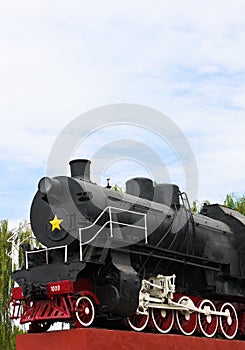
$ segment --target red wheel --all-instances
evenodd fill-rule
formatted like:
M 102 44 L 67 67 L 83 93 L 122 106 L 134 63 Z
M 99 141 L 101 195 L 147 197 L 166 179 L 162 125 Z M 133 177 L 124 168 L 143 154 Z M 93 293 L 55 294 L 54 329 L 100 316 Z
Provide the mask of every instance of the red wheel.
M 177 310 L 176 314 L 176 318 L 179 330 L 185 335 L 189 335 L 193 334 L 196 329 L 197 323 L 197 315 L 195 311 L 194 313 L 191 309 L 195 307 L 194 303 L 193 302 L 190 298 L 186 296 L 183 296 L 177 301 L 182 305 L 187 308 L 183 310 Z
M 171 329 L 173 325 L 174 321 L 174 311 L 170 309 L 167 309 L 153 308 L 151 312 L 153 322 L 156 329 L 161 333 L 168 333 Z
M 135 313 L 135 314 L 127 318 L 128 325 L 134 330 L 137 331 L 142 331 L 146 326 L 148 322 L 149 318 L 149 314 L 145 315 L 143 314 L 139 314 Z
M 218 325 L 218 316 L 211 313 L 212 312 L 216 311 L 216 309 L 214 305 L 210 300 L 206 299 L 203 299 L 205 300 L 202 300 L 199 306 L 199 308 L 203 311 L 198 313 L 198 325 L 200 332 L 206 336 L 207 337 L 212 337 L 216 333 Z
M 220 316 L 219 318 L 219 322 L 220 328 L 223 334 L 226 338 L 230 339 L 234 338 L 237 332 L 238 328 L 238 320 L 237 313 L 233 305 L 229 303 L 226 303 L 221 306 L 220 312 L 224 312 L 228 315 L 226 316 Z
M 91 325 L 94 320 L 95 314 L 94 306 L 93 303 L 90 298 L 86 296 L 81 296 L 76 302 L 76 315 L 77 319 L 79 322 L 83 327 L 87 327 Z

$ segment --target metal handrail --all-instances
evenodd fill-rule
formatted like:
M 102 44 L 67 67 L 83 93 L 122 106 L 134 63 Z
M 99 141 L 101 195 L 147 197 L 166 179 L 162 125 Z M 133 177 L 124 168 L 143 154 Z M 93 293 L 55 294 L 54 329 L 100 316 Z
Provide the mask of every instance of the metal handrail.
M 101 213 L 97 218 L 91 225 L 81 228 L 78 229 L 81 230 L 86 230 L 91 228 L 96 225 L 96 224 L 101 217 L 108 211 L 109 211 L 109 215 L 111 215 L 111 209 L 118 210 L 116 211 L 126 212 L 143 216 L 147 216 L 145 215 L 147 214 L 141 213 L 134 211 L 129 210 L 115 207 L 109 206 L 107 206 Z
M 31 251 L 26 251 L 25 254 L 25 262 L 26 268 L 27 270 L 29 266 L 28 259 L 28 255 L 43 252 L 45 252 L 46 263 L 47 265 L 49 264 L 48 259 L 48 252 L 51 250 L 61 249 L 65 249 L 64 257 L 64 261 L 66 264 L 67 260 L 67 249 L 68 251 L 67 245 L 62 245 L 64 246 L 59 246 L 47 248 Z
M 128 227 L 134 228 L 141 229 L 145 231 L 145 244 L 149 243 L 148 242 L 147 231 L 147 218 L 145 213 L 140 213 L 138 212 L 125 209 L 108 206 L 101 213 L 93 223 L 87 227 L 79 228 L 79 232 L 80 254 L 80 261 L 84 260 L 83 259 L 83 251 L 82 246 L 91 243 L 108 224 L 109 224 L 110 230 L 110 237 L 113 238 L 113 224 L 117 224 Z M 144 217 L 144 226 L 141 226 L 132 224 L 128 224 L 121 222 L 112 220 L 112 210 L 115 210 L 132 214 L 135 214 Z M 95 226 L 98 221 L 106 212 L 109 212 L 109 220 L 103 224 L 103 226 L 97 231 L 93 237 L 88 240 L 84 242 L 82 242 L 82 231 L 88 230 L 89 229 Z

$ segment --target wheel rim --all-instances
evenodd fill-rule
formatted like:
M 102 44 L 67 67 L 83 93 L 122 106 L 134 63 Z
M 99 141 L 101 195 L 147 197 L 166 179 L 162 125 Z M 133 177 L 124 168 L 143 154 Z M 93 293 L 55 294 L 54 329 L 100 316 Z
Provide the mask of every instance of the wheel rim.
M 145 315 L 135 313 L 135 314 L 127 318 L 127 321 L 129 325 L 133 330 L 138 331 L 142 331 L 146 326 L 148 322 L 149 318 L 149 314 Z
M 155 328 L 161 333 L 168 333 L 171 329 L 173 325 L 174 321 L 174 311 L 170 309 L 162 309 L 154 308 L 156 309 L 152 309 L 151 314 L 152 314 L 152 318 Z
M 199 308 L 206 312 L 204 313 L 198 313 L 198 325 L 201 332 L 203 334 L 207 337 L 212 337 L 216 333 L 218 325 L 218 316 L 209 314 L 209 311 L 216 311 L 216 309 L 214 305 L 210 300 L 206 299 L 200 303 Z
M 91 325 L 94 320 L 95 314 L 94 306 L 93 303 L 90 298 L 86 297 L 87 296 L 83 296 L 79 298 L 76 303 L 76 315 L 77 319 L 79 322 L 83 327 L 87 327 Z
M 176 318 L 179 329 L 182 333 L 186 335 L 190 335 L 193 334 L 196 329 L 197 323 L 197 316 L 196 312 L 192 312 L 187 310 L 178 310 L 176 313 Z M 193 302 L 189 297 L 183 296 L 177 301 L 182 305 L 188 307 L 195 307 L 194 303 Z
M 238 328 L 238 320 L 237 313 L 233 305 L 229 303 L 224 303 L 226 304 L 223 304 L 220 310 L 221 312 L 225 312 L 229 313 L 229 316 L 220 316 L 219 318 L 219 322 L 220 328 L 223 334 L 226 338 L 230 339 L 234 338 L 237 332 Z

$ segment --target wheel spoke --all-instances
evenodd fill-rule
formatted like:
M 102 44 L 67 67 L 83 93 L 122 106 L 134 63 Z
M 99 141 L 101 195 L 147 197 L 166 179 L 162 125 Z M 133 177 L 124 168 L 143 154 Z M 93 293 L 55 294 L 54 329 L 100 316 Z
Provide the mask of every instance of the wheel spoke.
M 179 330 L 185 335 L 189 335 L 193 334 L 196 328 L 197 324 L 197 313 L 187 309 L 185 310 L 178 310 L 176 313 L 176 318 Z M 193 302 L 189 297 L 185 296 L 182 296 L 178 301 L 179 303 L 187 308 L 189 307 L 192 308 L 195 306 Z
M 149 314 L 146 315 L 142 314 L 135 313 L 135 314 L 127 318 L 127 322 L 128 324 L 133 330 L 138 331 L 142 331 L 146 326 L 148 322 L 149 318 Z
M 90 298 L 86 296 L 83 296 L 79 298 L 76 303 L 76 315 L 77 319 L 79 322 L 83 327 L 87 327 L 91 325 L 94 320 L 95 314 L 94 306 L 93 303 Z
M 233 305 L 229 303 L 226 303 L 221 306 L 220 311 L 223 312 L 227 313 L 227 316 L 221 316 L 219 317 L 219 321 L 220 329 L 222 333 L 226 338 L 231 339 L 235 337 L 238 329 L 238 320 L 237 313 Z
M 218 316 L 216 315 L 211 314 L 211 312 L 216 311 L 216 309 L 214 305 L 210 300 L 206 299 L 202 300 L 199 306 L 199 308 L 204 312 L 202 313 L 198 313 L 198 327 L 200 332 L 207 337 L 212 337 L 216 333 L 218 325 Z
M 152 310 L 152 319 L 155 327 L 159 332 L 164 333 L 168 333 L 171 329 L 173 325 L 174 321 L 174 311 L 170 309 L 166 309 L 154 308 Z

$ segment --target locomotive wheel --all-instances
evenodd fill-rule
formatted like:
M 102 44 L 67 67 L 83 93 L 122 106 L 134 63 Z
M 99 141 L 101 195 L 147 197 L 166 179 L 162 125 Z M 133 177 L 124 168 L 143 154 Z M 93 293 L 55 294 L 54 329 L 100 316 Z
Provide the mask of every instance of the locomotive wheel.
M 233 305 L 229 303 L 226 303 L 222 305 L 220 311 L 229 313 L 229 316 L 220 316 L 219 318 L 219 322 L 220 328 L 223 334 L 226 338 L 230 339 L 234 338 L 237 332 L 238 328 L 238 320 L 237 313 Z
M 93 303 L 90 298 L 86 296 L 81 296 L 83 297 L 78 298 L 76 302 L 76 317 L 79 322 L 83 327 L 87 327 L 91 325 L 93 323 L 95 316 L 95 311 Z
M 148 315 L 140 314 L 135 313 L 135 314 L 127 318 L 128 325 L 134 330 L 137 331 L 142 331 L 146 326 L 148 322 L 149 318 L 149 313 Z
M 198 313 L 198 325 L 200 332 L 206 336 L 207 337 L 212 337 L 216 333 L 218 325 L 218 317 L 219 316 L 208 313 L 211 311 L 216 311 L 216 309 L 214 305 L 210 300 L 206 299 L 202 300 L 199 306 L 200 309 L 204 311 L 204 313 Z
M 156 329 L 161 333 L 168 333 L 171 329 L 173 325 L 174 321 L 174 311 L 170 309 L 167 309 L 153 308 L 151 312 L 153 322 Z
M 187 310 L 177 310 L 176 313 L 176 318 L 179 330 L 185 335 L 189 335 L 193 334 L 196 329 L 197 323 L 197 316 L 196 312 L 191 311 Z M 196 306 L 194 304 L 193 302 L 190 298 L 186 296 L 182 296 L 178 301 L 181 305 L 192 308 Z

